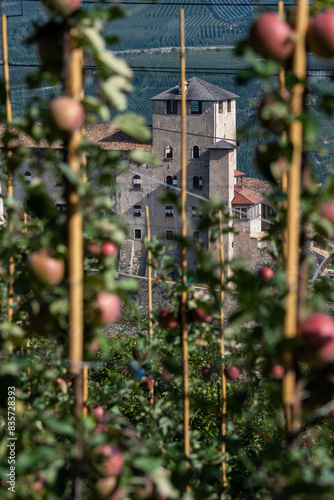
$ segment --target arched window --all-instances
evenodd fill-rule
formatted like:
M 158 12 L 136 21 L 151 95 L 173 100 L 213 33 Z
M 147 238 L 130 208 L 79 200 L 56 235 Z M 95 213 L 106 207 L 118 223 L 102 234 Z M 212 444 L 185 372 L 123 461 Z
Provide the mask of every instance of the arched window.
M 30 172 L 28 171 L 27 170 L 24 174 L 24 179 L 26 184 L 29 185 L 31 184 L 31 179 L 32 177 Z
M 173 180 L 172 176 L 167 176 L 166 181 L 167 186 L 171 186 L 173 184 Z M 167 188 L 168 190 L 168 187 Z
M 193 157 L 194 159 L 198 159 L 199 157 L 199 148 L 196 144 L 193 148 Z
M 173 147 L 169 145 L 165 149 L 165 157 L 169 159 L 172 159 L 173 157 Z
M 141 189 L 142 185 L 141 178 L 139 175 L 134 175 L 136 176 L 133 176 L 132 180 L 132 184 L 134 189 Z
M 177 186 L 177 176 L 175 176 L 177 175 L 173 176 L 173 186 Z
M 203 186 L 203 182 L 202 177 L 194 176 L 193 179 L 193 189 L 197 189 L 201 190 Z

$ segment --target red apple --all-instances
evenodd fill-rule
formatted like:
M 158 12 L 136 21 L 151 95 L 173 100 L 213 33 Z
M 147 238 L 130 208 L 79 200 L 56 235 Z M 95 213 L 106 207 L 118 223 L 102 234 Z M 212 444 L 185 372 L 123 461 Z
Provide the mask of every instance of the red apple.
M 201 371 L 204 378 L 210 378 L 212 374 L 213 370 L 213 369 L 212 365 L 209 364 L 207 365 L 202 366 Z
M 118 253 L 118 249 L 116 245 L 114 243 L 110 242 L 104 242 L 101 249 L 103 255 L 105 256 L 112 257 L 117 257 Z
M 94 239 L 92 240 L 90 240 L 87 245 L 87 249 L 91 254 L 96 255 L 100 255 L 101 253 L 101 248 L 98 244 L 97 246 Z
M 144 349 L 140 350 L 138 350 L 137 346 L 134 346 L 132 349 L 132 355 L 135 360 L 138 361 L 142 362 L 146 360 L 146 353 Z
M 94 414 L 98 422 L 101 422 L 103 420 L 104 412 L 104 408 L 100 405 L 94 408 Z
M 30 272 L 41 284 L 46 285 L 54 286 L 59 284 L 63 280 L 65 269 L 64 261 L 50 257 L 44 250 L 33 252 L 28 258 L 28 267 Z
M 99 445 L 94 448 L 94 452 L 107 458 L 104 462 L 103 467 L 103 473 L 108 476 L 118 476 L 122 471 L 124 464 L 124 457 L 122 452 L 118 446 L 114 446 L 104 443 Z
M 89 352 L 93 354 L 98 352 L 101 346 L 100 345 L 100 341 L 97 339 L 93 339 L 90 344 L 88 348 Z
M 320 313 L 316 313 L 303 320 L 298 326 L 298 334 L 304 338 L 306 350 L 303 354 L 308 361 L 314 364 L 325 363 L 334 361 L 334 319 L 330 316 Z
M 54 16 L 58 16 L 67 17 L 77 10 L 81 7 L 82 0 L 42 0 L 43 5 L 50 14 Z
M 271 280 L 275 275 L 274 271 L 270 268 L 266 267 L 264 267 L 259 270 L 258 275 L 261 281 L 263 282 L 267 282 Z
M 153 387 L 155 383 L 155 379 L 151 378 L 147 378 L 149 379 L 144 380 L 141 385 L 150 389 L 151 388 Z
M 276 380 L 281 380 L 284 374 L 285 370 L 283 366 L 281 365 L 274 365 L 271 370 L 270 375 L 270 377 Z
M 249 45 L 258 53 L 264 57 L 280 61 L 284 60 L 291 56 L 295 44 L 292 38 L 293 31 L 289 24 L 284 21 L 275 12 L 266 12 L 259 16 L 250 29 L 248 40 Z
M 116 293 L 110 293 L 103 291 L 99 292 L 93 305 L 93 311 L 95 318 L 99 324 L 104 325 L 116 322 L 120 314 L 121 310 L 121 301 L 119 297 Z
M 163 367 L 161 373 L 161 378 L 166 381 L 170 381 L 172 377 L 172 375 L 168 370 L 167 368 Z
M 321 205 L 319 211 L 321 216 L 327 219 L 334 224 L 334 199 Z
M 319 56 L 326 58 L 333 57 L 334 55 L 334 9 L 329 9 L 315 16 L 310 19 L 306 38 L 308 46 L 313 52 Z
M 170 329 L 172 330 L 178 327 L 179 323 L 178 319 L 174 314 L 169 308 L 163 308 L 160 312 L 158 316 L 158 322 L 160 327 L 166 329 Z
M 233 380 L 237 379 L 239 375 L 239 370 L 236 366 L 232 365 L 228 368 L 225 368 L 225 374 L 226 378 Z
M 211 323 L 213 319 L 213 316 L 209 314 L 206 310 L 200 307 L 196 307 L 198 308 L 191 310 L 191 313 L 193 321 L 198 322 L 200 322 Z
M 59 131 L 67 133 L 71 133 L 82 128 L 84 121 L 84 110 L 81 104 L 73 98 L 65 96 L 57 97 L 52 99 L 49 105 L 49 113 L 52 121 Z

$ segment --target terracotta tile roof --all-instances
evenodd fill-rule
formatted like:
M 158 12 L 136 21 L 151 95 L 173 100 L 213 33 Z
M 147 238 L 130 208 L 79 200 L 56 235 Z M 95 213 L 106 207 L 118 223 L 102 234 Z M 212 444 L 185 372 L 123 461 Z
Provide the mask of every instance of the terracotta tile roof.
M 234 172 L 234 177 L 236 177 L 245 176 L 246 174 L 242 172 L 235 169 Z
M 242 183 L 244 188 L 261 194 L 265 192 L 268 193 L 272 191 L 271 184 L 267 181 L 249 177 L 243 177 Z
M 234 198 L 232 201 L 232 205 L 253 205 L 258 203 L 265 199 L 264 198 L 263 196 L 255 192 L 242 188 L 234 188 Z
M 85 136 L 92 142 L 98 143 L 102 149 L 111 150 L 128 151 L 138 149 L 147 150 L 151 150 L 151 145 L 141 144 L 133 139 L 131 139 L 119 130 L 114 128 L 109 124 L 90 124 L 85 131 Z M 38 145 L 33 139 L 22 132 L 17 132 L 17 138 L 11 142 L 11 147 L 23 146 L 33 148 L 47 148 L 58 149 L 63 147 L 61 143 L 54 143 L 50 146 L 46 140 L 42 140 Z M 5 125 L 0 123 L 0 138 L 5 130 Z M 37 128 L 41 126 L 40 124 L 36 124 Z M 2 144 L 0 140 L 0 147 Z
M 88 126 L 85 132 L 86 137 L 91 141 L 99 144 L 103 149 L 110 150 L 114 150 L 127 151 L 137 149 L 147 150 L 151 150 L 152 146 L 146 144 L 142 144 L 127 136 L 118 129 L 114 128 L 109 124 L 93 124 Z

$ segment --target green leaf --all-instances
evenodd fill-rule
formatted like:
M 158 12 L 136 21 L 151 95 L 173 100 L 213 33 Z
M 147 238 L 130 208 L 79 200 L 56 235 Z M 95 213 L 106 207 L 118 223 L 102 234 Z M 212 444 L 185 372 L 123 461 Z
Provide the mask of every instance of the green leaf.
M 23 452 L 18 455 L 16 463 L 16 469 L 19 474 L 24 474 L 27 472 L 31 472 L 31 470 L 37 466 L 41 467 L 45 467 L 46 462 L 52 461 L 55 457 L 55 452 L 54 448 L 49 447 L 45 446 L 40 446 L 32 450 L 28 450 Z
M 121 59 L 115 57 L 111 52 L 107 51 L 103 51 L 102 53 L 98 54 L 97 58 L 97 62 L 99 62 L 106 66 L 113 72 L 116 74 L 121 75 L 125 77 L 130 79 L 133 77 L 133 73 L 126 63 L 126 62 Z
M 129 136 L 143 143 L 148 143 L 151 139 L 151 133 L 149 129 L 145 124 L 145 120 L 141 117 L 132 113 L 126 113 L 115 118 L 114 125 L 117 127 L 123 132 Z
M 159 166 L 159 164 L 155 157 L 150 152 L 138 149 L 132 151 L 129 155 L 130 159 L 136 163 L 139 164 L 146 164 L 144 163 L 154 166 Z
M 124 291 L 137 291 L 139 288 L 139 284 L 137 280 L 130 278 L 124 278 L 117 282 L 117 286 L 123 290 Z
M 88 28 L 84 28 L 82 32 L 84 39 L 86 39 L 96 54 L 98 54 L 104 51 L 106 47 L 105 41 L 103 37 L 101 36 L 97 30 L 93 28 L 87 27 Z
M 73 426 L 66 420 L 61 420 L 54 418 L 48 418 L 46 422 L 45 423 L 49 429 L 50 429 L 58 434 L 64 434 L 74 436 L 75 434 L 75 430 Z
M 147 457 L 140 457 L 134 460 L 133 462 L 135 466 L 144 471 L 152 471 L 156 469 L 162 465 L 163 461 L 161 458 L 154 457 L 150 456 L 145 456 Z
M 132 87 L 128 83 L 123 77 L 118 76 L 114 76 L 107 79 L 101 86 L 101 90 L 105 99 L 113 106 L 113 108 L 119 111 L 124 111 L 127 107 L 127 99 L 123 91 L 130 91 Z

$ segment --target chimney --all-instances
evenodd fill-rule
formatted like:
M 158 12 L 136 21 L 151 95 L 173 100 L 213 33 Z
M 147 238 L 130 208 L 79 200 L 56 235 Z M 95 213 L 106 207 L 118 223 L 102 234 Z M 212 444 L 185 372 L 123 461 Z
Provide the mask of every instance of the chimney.
M 179 86 L 179 95 L 183 94 L 182 93 L 182 86 L 180 81 Z M 188 81 L 185 81 L 185 93 L 187 93 L 188 85 Z

